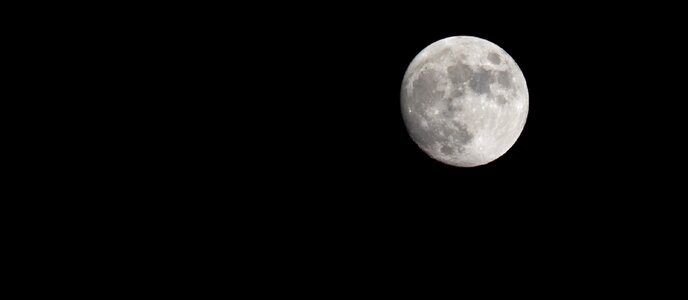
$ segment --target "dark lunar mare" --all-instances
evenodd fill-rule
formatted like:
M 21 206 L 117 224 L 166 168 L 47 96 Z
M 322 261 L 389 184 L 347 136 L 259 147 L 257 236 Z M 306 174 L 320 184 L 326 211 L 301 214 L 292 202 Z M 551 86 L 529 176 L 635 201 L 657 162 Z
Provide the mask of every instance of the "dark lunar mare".
M 495 64 L 499 64 L 501 61 L 500 56 L 496 53 L 493 52 L 488 54 L 488 60 Z
M 490 84 L 495 82 L 495 78 L 493 72 L 483 68 L 478 68 L 478 70 L 474 71 L 469 82 L 469 87 L 474 91 L 479 94 L 484 94 L 491 93 Z
M 467 86 L 477 94 L 488 95 L 488 99 L 494 100 L 501 105 L 505 105 L 507 101 L 505 97 L 497 97 L 493 96 L 490 84 L 497 83 L 507 89 L 511 87 L 512 74 L 508 71 L 501 71 L 489 70 L 485 68 L 479 67 L 475 70 L 473 69 L 462 61 L 457 62 L 457 63 L 446 68 L 447 73 L 450 79 L 456 88 L 455 90 L 464 93 L 461 89 L 466 82 Z M 494 53 L 490 53 L 495 55 L 491 60 L 489 56 L 487 58 L 496 63 L 500 62 L 499 56 Z

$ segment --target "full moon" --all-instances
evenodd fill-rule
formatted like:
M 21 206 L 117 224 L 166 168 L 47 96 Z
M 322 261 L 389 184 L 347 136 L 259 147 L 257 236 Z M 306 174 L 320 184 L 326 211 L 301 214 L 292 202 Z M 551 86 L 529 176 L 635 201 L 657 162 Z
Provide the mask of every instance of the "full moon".
M 524 75 L 512 57 L 504 50 L 493 43 L 483 39 L 467 36 L 457 36 L 443 39 L 433 43 L 422 50 L 411 62 L 403 78 L 401 93 L 401 106 L 403 119 L 411 139 L 429 156 L 443 163 L 460 167 L 473 167 L 490 163 L 504 154 L 513 146 L 523 130 L 527 117 L 529 105 L 528 91 Z

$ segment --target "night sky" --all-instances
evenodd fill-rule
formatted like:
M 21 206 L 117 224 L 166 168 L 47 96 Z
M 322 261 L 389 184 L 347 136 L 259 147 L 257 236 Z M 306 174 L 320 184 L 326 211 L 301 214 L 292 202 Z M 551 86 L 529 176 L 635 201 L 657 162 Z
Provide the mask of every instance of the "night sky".
M 619 266 L 636 257 L 617 255 L 628 249 L 680 240 L 670 229 L 681 228 L 685 178 L 685 109 L 685 48 L 676 8 L 625 5 L 607 9 L 588 4 L 543 4 L 533 9 L 487 2 L 479 7 L 400 2 L 391 7 L 348 4 L 262 4 L 258 7 L 196 7 L 168 4 L 115 16 L 107 29 L 73 37 L 87 46 L 63 49 L 84 61 L 83 81 L 75 81 L 88 105 L 76 104 L 69 108 L 93 120 L 84 123 L 68 118 L 76 129 L 88 128 L 88 136 L 73 135 L 86 145 L 68 153 L 85 158 L 87 180 L 70 183 L 114 196 L 118 200 L 103 206 L 103 213 L 115 215 L 114 229 L 127 225 L 150 244 L 157 238 L 173 241 L 159 253 L 180 247 L 196 247 L 204 258 L 207 251 L 252 264 L 291 264 L 283 276 L 309 262 L 326 270 L 354 266 L 361 274 L 377 263 L 384 270 L 404 270 L 406 261 L 442 265 L 452 257 L 457 271 L 466 260 L 485 255 L 478 263 L 491 262 L 516 264 L 515 270 L 528 269 L 531 261 L 565 260 L 571 267 L 590 262 L 584 255 L 616 258 Z M 529 115 L 522 134 L 506 154 L 485 166 L 460 168 L 442 164 L 423 153 L 410 138 L 403 123 L 400 106 L 401 81 L 410 62 L 423 48 L 440 39 L 462 35 L 474 36 L 496 43 L 516 61 L 525 76 L 529 93 Z M 71 143 L 60 135 L 60 144 L 49 145 L 51 150 Z M 70 171 L 72 161 L 55 154 Z M 63 69 L 71 70 L 71 60 L 62 59 Z M 86 193 L 90 203 L 99 203 L 99 197 Z M 92 71 L 105 70 L 109 77 L 98 77 Z M 338 262 L 339 267 L 325 266 L 321 262 Z M 259 273 L 264 269 L 251 265 L 249 269 Z M 228 255 L 242 249 L 245 256 Z M 74 23 L 77 30 L 89 24 Z
M 550 8 L 540 12 L 511 13 L 514 8 L 496 6 L 492 12 L 454 14 L 461 6 L 434 14 L 427 12 L 415 17 L 423 8 L 409 7 L 394 12 L 347 7 L 338 15 L 332 9 L 291 17 L 256 18 L 272 25 L 263 27 L 227 20 L 207 21 L 201 25 L 214 30 L 195 39 L 213 38 L 210 58 L 200 58 L 209 79 L 206 102 L 193 117 L 216 138 L 211 153 L 235 153 L 220 160 L 220 169 L 234 169 L 250 182 L 263 180 L 284 190 L 286 194 L 328 196 L 340 193 L 356 199 L 397 197 L 398 193 L 417 196 L 424 200 L 445 205 L 484 203 L 485 199 L 509 206 L 524 200 L 534 203 L 572 203 L 623 194 L 632 189 L 661 193 L 664 189 L 648 184 L 679 159 L 680 148 L 674 143 L 681 118 L 669 116 L 679 112 L 680 97 L 673 93 L 679 77 L 667 75 L 682 60 L 677 58 L 678 43 L 672 37 L 675 19 L 668 17 L 650 26 L 638 21 L 640 10 L 630 7 L 625 14 L 582 6 Z M 459 35 L 474 36 L 489 40 L 506 50 L 522 69 L 529 89 L 530 105 L 527 123 L 518 141 L 505 155 L 489 164 L 474 168 L 455 168 L 430 159 L 409 138 L 400 115 L 400 85 L 407 66 L 420 50 L 439 39 Z M 659 184 L 671 184 L 671 175 Z M 611 209 L 616 204 L 599 204 Z M 194 138 L 205 141 L 203 134 Z

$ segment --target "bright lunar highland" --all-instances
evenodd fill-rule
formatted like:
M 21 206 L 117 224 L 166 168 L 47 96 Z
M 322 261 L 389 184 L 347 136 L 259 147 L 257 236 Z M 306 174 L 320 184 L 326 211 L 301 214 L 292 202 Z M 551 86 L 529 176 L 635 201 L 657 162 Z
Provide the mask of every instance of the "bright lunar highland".
M 401 106 L 404 122 L 411 138 L 429 156 L 441 162 L 458 167 L 472 167 L 486 164 L 500 157 L 512 147 L 522 132 L 528 115 L 529 103 L 528 91 L 524 75 L 512 57 L 498 46 L 484 39 L 466 36 L 457 36 L 443 39 L 431 44 L 421 51 L 411 62 L 403 78 L 401 93 Z

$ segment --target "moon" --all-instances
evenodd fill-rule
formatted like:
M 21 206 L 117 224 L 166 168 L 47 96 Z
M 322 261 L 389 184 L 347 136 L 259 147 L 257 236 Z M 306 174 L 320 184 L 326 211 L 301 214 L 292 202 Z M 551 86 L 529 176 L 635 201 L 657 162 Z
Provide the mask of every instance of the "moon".
M 404 123 L 411 138 L 425 153 L 434 159 L 446 164 L 459 167 L 474 167 L 489 163 L 500 157 L 513 146 L 523 130 L 527 118 L 529 106 L 529 95 L 524 75 L 512 57 L 504 50 L 490 41 L 470 36 L 455 36 L 436 41 L 425 48 L 413 59 L 407 69 L 402 82 L 401 97 L 401 106 Z

